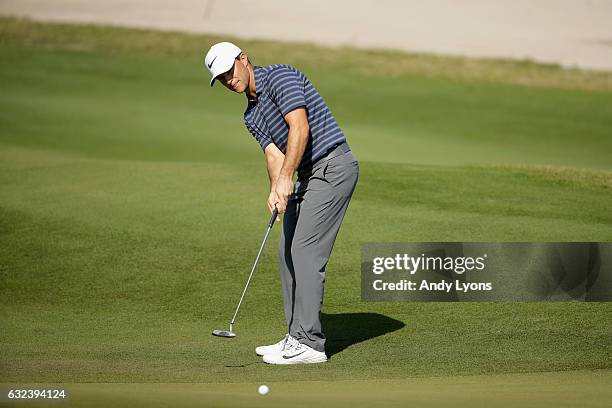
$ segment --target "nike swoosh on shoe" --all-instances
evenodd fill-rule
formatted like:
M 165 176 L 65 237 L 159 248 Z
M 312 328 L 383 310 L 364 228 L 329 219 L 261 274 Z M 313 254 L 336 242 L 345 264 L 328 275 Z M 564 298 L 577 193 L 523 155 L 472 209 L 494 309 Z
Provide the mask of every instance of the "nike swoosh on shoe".
M 304 350 L 299 353 L 289 356 L 283 355 L 283 359 L 289 359 L 294 358 L 306 352 L 308 350 Z

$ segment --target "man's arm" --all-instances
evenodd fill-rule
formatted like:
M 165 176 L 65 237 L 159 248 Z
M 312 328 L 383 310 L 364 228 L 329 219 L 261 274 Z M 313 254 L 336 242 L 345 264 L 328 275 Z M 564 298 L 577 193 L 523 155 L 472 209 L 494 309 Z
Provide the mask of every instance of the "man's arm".
M 275 207 L 279 201 L 276 192 L 276 185 L 285 157 L 285 156 L 278 148 L 275 144 L 271 143 L 264 150 L 267 163 L 267 168 L 270 184 L 270 191 L 267 204 L 271 212 L 273 212 Z
M 293 192 L 293 175 L 300 163 L 308 141 L 309 133 L 309 126 L 305 108 L 301 107 L 291 111 L 284 116 L 289 128 L 287 145 L 285 155 L 278 177 L 275 181 L 275 190 L 278 200 L 277 208 L 281 213 L 286 210 L 287 202 L 289 197 Z

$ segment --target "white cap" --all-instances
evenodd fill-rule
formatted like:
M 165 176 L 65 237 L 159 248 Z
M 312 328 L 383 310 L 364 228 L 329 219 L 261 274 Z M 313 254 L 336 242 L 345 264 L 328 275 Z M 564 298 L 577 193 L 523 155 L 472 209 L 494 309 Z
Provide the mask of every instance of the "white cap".
M 216 77 L 230 70 L 233 66 L 235 58 L 241 53 L 241 49 L 234 44 L 229 42 L 221 42 L 212 46 L 206 55 L 204 61 L 205 64 L 212 76 L 210 84 L 212 87 L 216 78 Z

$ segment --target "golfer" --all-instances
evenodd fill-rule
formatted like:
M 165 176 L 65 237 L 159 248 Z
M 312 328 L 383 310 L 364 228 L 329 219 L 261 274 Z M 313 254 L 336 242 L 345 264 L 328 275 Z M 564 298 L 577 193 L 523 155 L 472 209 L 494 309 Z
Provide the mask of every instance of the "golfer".
M 246 95 L 247 105 L 244 115 L 244 124 L 263 149 L 266 158 L 270 187 L 267 205 L 271 212 L 276 208 L 284 214 L 279 252 L 280 272 L 288 334 L 276 344 L 257 347 L 256 352 L 268 364 L 297 364 L 326 362 L 325 337 L 322 331 L 320 315 L 323 301 L 326 266 L 341 224 L 358 179 L 358 162 L 350 150 L 343 133 L 322 97 L 304 74 L 292 66 L 281 64 L 261 67 L 252 65 L 247 54 L 230 42 L 222 42 L 212 46 L 205 57 L 205 64 L 212 76 L 211 87 L 217 79 L 229 90 Z M 297 181 L 294 186 L 293 178 L 297 171 Z

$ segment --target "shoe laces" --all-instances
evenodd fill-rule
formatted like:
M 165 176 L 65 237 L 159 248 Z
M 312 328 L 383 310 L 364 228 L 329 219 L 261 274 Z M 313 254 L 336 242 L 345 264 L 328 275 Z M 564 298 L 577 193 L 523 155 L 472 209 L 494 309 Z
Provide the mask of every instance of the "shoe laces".
M 299 346 L 300 344 L 295 338 L 288 334 L 287 334 L 285 338 L 282 346 L 281 351 L 285 351 L 289 350 L 294 347 Z
M 281 350 L 281 351 L 285 349 L 285 345 L 287 344 L 289 337 L 292 337 L 288 334 L 286 334 L 284 338 L 278 343 L 276 344 L 280 344 Z

